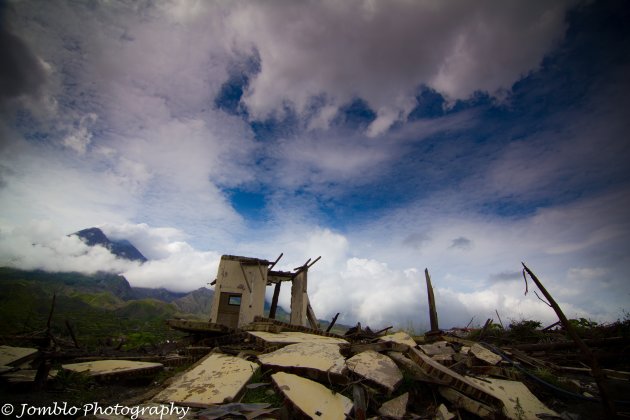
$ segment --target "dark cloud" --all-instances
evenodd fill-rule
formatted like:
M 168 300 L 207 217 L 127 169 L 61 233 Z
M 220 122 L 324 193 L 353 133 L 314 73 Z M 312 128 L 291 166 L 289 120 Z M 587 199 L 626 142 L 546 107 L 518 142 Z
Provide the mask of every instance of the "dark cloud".
M 0 12 L 3 16 L 0 16 L 0 100 L 15 97 L 22 95 L 36 95 L 45 81 L 45 70 L 40 61 L 30 49 L 24 41 L 9 31 L 6 22 L 5 13 Z
M 472 246 L 472 241 L 469 239 L 465 237 L 459 237 L 454 239 L 453 239 L 452 243 L 450 247 L 450 248 L 465 249 L 470 249 Z
M 415 249 L 419 249 L 423 247 L 426 243 L 430 241 L 430 236 L 425 232 L 417 232 L 409 235 L 403 240 L 403 245 L 408 246 Z
M 519 271 L 505 271 L 500 273 L 492 274 L 488 277 L 491 283 L 495 283 L 509 281 L 517 280 L 522 278 L 522 273 Z

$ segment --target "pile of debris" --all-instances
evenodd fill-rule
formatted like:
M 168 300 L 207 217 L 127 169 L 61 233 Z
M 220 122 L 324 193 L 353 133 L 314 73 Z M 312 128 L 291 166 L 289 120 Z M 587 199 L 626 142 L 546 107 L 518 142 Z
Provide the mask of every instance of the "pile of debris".
M 530 388 L 551 402 L 549 391 L 530 381 L 525 368 L 542 367 L 551 371 L 562 371 L 562 367 L 528 355 L 524 350 L 496 347 L 450 335 L 433 335 L 413 338 L 404 332 L 378 334 L 358 326 L 342 336 L 257 316 L 252 323 L 231 334 L 206 338 L 195 345 L 180 348 L 177 352 L 161 359 L 163 363 L 122 360 L 98 360 L 61 365 L 61 371 L 84 372 L 105 383 L 131 377 L 154 375 L 165 366 L 175 366 L 167 360 L 197 360 L 188 369 L 173 377 L 136 403 L 146 408 L 169 404 L 180 408 L 187 419 L 250 418 L 393 418 L 507 418 L 511 419 L 562 418 L 578 418 L 552 409 L 531 392 Z M 35 371 L 16 368 L 35 356 L 36 350 L 1 346 L 0 353 L 4 372 L 2 376 L 5 381 L 34 381 Z M 597 386 L 582 375 L 582 381 L 571 380 L 576 392 L 585 399 L 597 399 Z M 629 381 L 630 373 L 607 371 L 612 380 Z M 112 416 L 97 416 L 91 418 L 108 419 Z
M 100 383 L 110 384 L 131 378 L 149 378 L 153 385 L 148 391 L 117 403 L 135 407 L 134 414 L 118 416 L 96 412 L 88 417 L 108 420 L 130 418 L 168 418 L 161 415 L 152 417 L 159 407 L 170 406 L 178 419 L 259 418 L 399 419 L 416 418 L 440 419 L 481 418 L 535 419 L 542 418 L 611 418 L 610 413 L 618 416 L 628 405 L 623 397 L 629 390 L 630 372 L 599 368 L 594 352 L 571 330 L 565 332 L 572 340 L 527 344 L 515 342 L 491 344 L 480 340 L 491 341 L 492 320 L 488 320 L 482 330 L 444 332 L 439 329 L 431 281 L 427 270 L 426 279 L 430 311 L 431 330 L 422 336 L 413 337 L 402 331 L 391 333 L 392 326 L 375 332 L 358 324 L 341 335 L 330 332 L 337 315 L 326 331 L 320 329 L 306 292 L 308 268 L 315 263 L 309 260 L 293 272 L 271 271 L 276 262 L 244 257 L 222 256 L 210 321 L 171 320 L 169 326 L 190 333 L 187 339 L 163 355 L 130 357 L 70 357 L 56 370 L 50 370 L 50 361 L 62 359 L 46 350 L 0 346 L 0 379 L 9 384 L 33 384 L 37 387 L 70 372 L 86 375 Z M 281 282 L 291 282 L 291 315 L 288 323 L 273 319 Z M 628 356 L 628 337 L 614 337 L 588 343 L 592 346 L 616 346 L 623 358 Z M 262 317 L 265 286 L 274 285 L 274 297 L 269 317 Z M 187 368 L 165 380 L 156 380 L 158 372 L 180 369 Z M 535 277 L 528 271 L 552 306 L 557 305 Z M 561 326 L 572 328 L 563 313 L 557 308 Z M 557 360 L 568 360 L 570 351 L 572 366 L 561 366 Z

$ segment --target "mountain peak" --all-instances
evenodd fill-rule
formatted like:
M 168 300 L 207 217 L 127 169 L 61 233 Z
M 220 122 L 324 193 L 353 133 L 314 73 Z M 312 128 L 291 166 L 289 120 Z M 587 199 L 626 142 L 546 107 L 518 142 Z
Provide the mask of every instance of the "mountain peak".
M 110 252 L 118 257 L 134 261 L 146 262 L 147 259 L 132 243 L 125 239 L 112 241 L 103 233 L 101 229 L 94 227 L 81 230 L 72 234 L 77 236 L 83 240 L 89 246 L 101 245 L 110 250 Z

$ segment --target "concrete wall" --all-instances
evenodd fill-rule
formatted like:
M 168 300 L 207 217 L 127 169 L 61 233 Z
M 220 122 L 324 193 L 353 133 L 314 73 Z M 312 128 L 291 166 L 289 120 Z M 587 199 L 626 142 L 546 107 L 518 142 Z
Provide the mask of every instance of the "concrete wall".
M 295 277 L 292 282 L 291 295 L 291 306 L 290 323 L 293 325 L 307 326 L 307 320 L 308 297 L 307 292 L 307 271 L 303 271 Z
M 228 256 L 224 255 L 221 259 L 217 275 L 217 281 L 215 285 L 215 293 L 212 304 L 211 311 L 210 322 L 217 322 L 219 315 L 219 303 L 221 293 L 237 293 L 242 295 L 239 316 L 238 326 L 240 327 L 253 321 L 254 316 L 264 316 L 264 307 L 265 293 L 267 281 L 267 265 L 260 260 L 259 265 L 256 264 L 257 259 L 244 257 Z

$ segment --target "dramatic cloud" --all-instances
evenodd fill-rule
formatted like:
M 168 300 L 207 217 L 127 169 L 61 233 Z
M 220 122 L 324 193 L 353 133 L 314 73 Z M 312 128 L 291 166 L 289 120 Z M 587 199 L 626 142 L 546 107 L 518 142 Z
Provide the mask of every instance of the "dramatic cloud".
M 313 97 L 324 97 L 329 106 L 322 108 L 319 118 L 325 121 L 331 113 L 330 105 L 337 107 L 357 97 L 364 98 L 378 116 L 368 129 L 369 134 L 376 135 L 385 131 L 396 121 L 403 120 L 414 107 L 416 89 L 423 84 L 434 88 L 452 100 L 466 98 L 478 90 L 500 95 L 521 77 L 538 68 L 542 59 L 562 38 L 565 29 L 564 18 L 570 2 L 530 2 L 526 4 L 515 2 L 415 2 L 397 1 L 384 3 L 359 0 L 340 2 L 331 1 L 287 3 L 277 1 L 240 4 L 228 17 L 229 27 L 233 30 L 236 44 L 242 50 L 252 49 L 260 56 L 261 70 L 250 83 L 243 101 L 254 118 L 263 118 L 281 111 L 287 102 L 301 113 L 308 111 Z
M 24 41 L 9 31 L 8 20 L 0 8 L 0 100 L 7 98 L 17 97 L 21 95 L 36 95 L 45 81 L 46 73 L 44 63 L 36 57 Z

